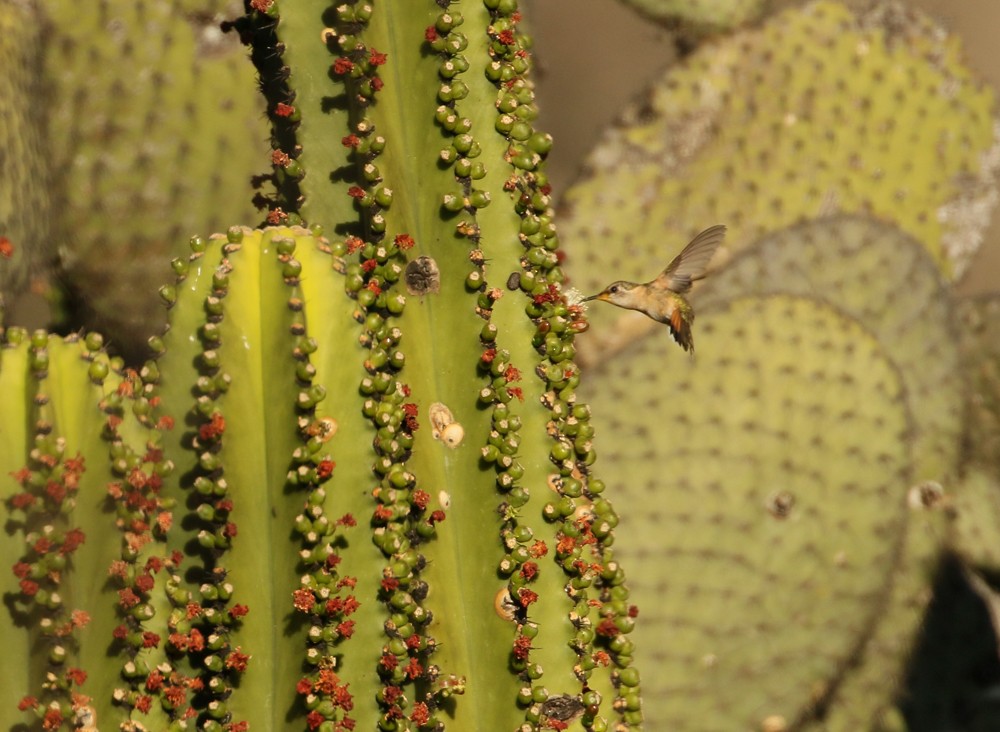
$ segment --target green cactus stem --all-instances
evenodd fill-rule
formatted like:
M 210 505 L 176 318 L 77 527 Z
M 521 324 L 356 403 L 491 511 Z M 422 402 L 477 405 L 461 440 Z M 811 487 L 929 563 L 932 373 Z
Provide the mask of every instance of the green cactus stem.
M 175 282 L 160 291 L 171 312 L 169 329 L 149 344 L 159 355 L 139 372 L 132 387 L 145 430 L 173 428 L 147 457 L 166 461 L 156 500 L 172 508 L 159 573 L 128 586 L 129 618 L 115 620 L 125 662 L 113 693 L 90 672 L 88 695 L 117 702 L 98 721 L 133 729 L 245 730 L 252 724 L 277 729 L 485 730 L 639 729 L 643 717 L 631 635 L 636 616 L 613 545 L 618 519 L 592 466 L 596 457 L 589 408 L 578 400 L 574 337 L 588 327 L 581 307 L 566 296 L 543 161 L 552 140 L 536 130 L 529 57 L 514 2 L 424 3 L 403 9 L 380 3 L 286 5 L 255 0 L 238 28 L 253 44 L 275 129 L 273 221 L 311 223 L 191 239 L 189 254 L 174 261 Z

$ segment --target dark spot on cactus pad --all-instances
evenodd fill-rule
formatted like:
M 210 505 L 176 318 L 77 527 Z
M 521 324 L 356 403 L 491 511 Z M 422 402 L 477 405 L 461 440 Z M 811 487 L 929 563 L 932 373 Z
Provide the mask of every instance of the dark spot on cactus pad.
M 795 503 L 795 498 L 793 494 L 788 491 L 779 491 L 769 496 L 766 503 L 767 509 L 772 516 L 778 519 L 784 519 L 789 516 Z
M 566 695 L 560 695 L 551 697 L 542 704 L 541 709 L 542 714 L 552 720 L 563 722 L 570 722 L 581 716 L 585 708 L 581 700 L 577 697 Z
M 407 263 L 404 275 L 408 293 L 413 295 L 437 294 L 440 289 L 440 272 L 434 259 L 427 256 L 421 256 Z

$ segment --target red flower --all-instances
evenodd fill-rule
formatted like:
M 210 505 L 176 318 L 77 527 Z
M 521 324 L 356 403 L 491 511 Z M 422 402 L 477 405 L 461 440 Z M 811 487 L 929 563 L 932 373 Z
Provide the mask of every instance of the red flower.
M 10 239 L 5 236 L 0 236 L 0 256 L 10 259 L 14 252 L 14 248 Z
M 214 440 L 221 436 L 225 429 L 225 419 L 220 413 L 216 412 L 211 416 L 210 420 L 199 428 L 199 437 L 202 441 L 206 442 Z
M 422 666 L 416 658 L 411 658 L 405 670 L 406 675 L 412 680 L 419 678 L 423 674 L 424 670 Z
M 358 186 L 351 186 L 348 190 L 348 195 L 353 198 L 358 199 L 362 199 L 365 195 L 365 190 Z
M 425 702 L 419 702 L 414 705 L 414 709 L 410 716 L 410 720 L 419 726 L 428 724 L 430 719 L 430 712 Z
M 333 469 L 338 465 L 332 460 L 320 460 L 319 465 L 316 466 L 316 477 L 321 480 L 325 480 L 333 474 Z
M 135 594 L 131 588 L 125 588 L 119 591 L 119 604 L 125 609 L 132 608 L 140 602 L 140 598 Z
M 226 668 L 229 668 L 241 673 L 245 671 L 250 659 L 249 655 L 242 652 L 239 646 L 236 650 L 232 651 L 226 659 L 225 664 Z
M 359 137 L 353 134 L 351 134 L 342 138 L 341 142 L 343 146 L 356 149 L 360 145 L 361 141 Z
M 154 669 L 147 677 L 145 684 L 146 690 L 150 692 L 155 693 L 163 686 L 164 676 L 158 671 Z
M 19 493 L 11 497 L 11 504 L 13 508 L 23 510 L 31 507 L 36 501 L 36 497 L 29 493 Z
M 616 637 L 619 633 L 618 629 L 613 620 L 609 618 L 604 618 L 595 629 L 596 633 L 601 636 L 611 638 Z
M 531 590 L 526 588 L 520 588 L 518 591 L 518 599 L 521 606 L 526 608 L 527 607 L 538 600 L 538 594 Z
M 295 608 L 303 612 L 311 612 L 315 604 L 315 597 L 311 591 L 305 588 L 301 588 L 293 592 L 293 604 Z
M 333 65 L 333 70 L 336 75 L 341 76 L 351 73 L 354 68 L 354 63 L 345 57 L 341 57 L 336 60 Z
M 531 640 L 523 635 L 515 638 L 512 650 L 514 657 L 522 661 L 526 660 L 528 658 L 531 647 Z
M 78 686 L 82 686 L 86 682 L 87 674 L 84 670 L 75 667 L 67 669 L 66 676 L 69 680 Z
M 427 42 L 432 42 L 438 39 L 439 35 L 435 26 L 431 25 L 425 29 L 424 37 Z
M 415 244 L 414 238 L 407 234 L 399 234 L 394 238 L 394 242 L 399 249 L 404 250 L 410 250 Z
M 399 588 L 399 580 L 395 578 L 390 577 L 384 578 L 381 582 L 381 586 L 383 590 L 391 592 Z
M 295 113 L 295 107 L 291 105 L 287 104 L 283 102 L 279 102 L 276 106 L 274 112 L 276 116 L 283 117 L 288 117 Z

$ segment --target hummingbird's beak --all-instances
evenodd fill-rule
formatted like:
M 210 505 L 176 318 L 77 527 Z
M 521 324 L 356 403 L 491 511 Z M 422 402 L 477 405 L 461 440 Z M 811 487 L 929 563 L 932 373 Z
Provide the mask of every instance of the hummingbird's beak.
M 604 292 L 600 292 L 600 293 L 590 296 L 583 298 L 580 302 L 587 302 L 592 301 L 598 299 L 603 299 Z

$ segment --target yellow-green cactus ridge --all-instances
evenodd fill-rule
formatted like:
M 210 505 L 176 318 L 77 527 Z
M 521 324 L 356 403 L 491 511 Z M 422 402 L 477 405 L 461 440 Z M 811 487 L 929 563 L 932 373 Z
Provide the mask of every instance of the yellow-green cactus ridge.
M 396 12 L 365 2 L 331 8 L 322 27 L 308 9 L 256 2 L 241 30 L 253 39 L 275 129 L 272 145 L 278 194 L 268 216 L 273 221 L 309 220 L 314 228 L 231 229 L 226 236 L 192 240 L 190 256 L 174 261 L 179 280 L 161 292 L 172 308 L 170 331 L 152 343 L 163 355 L 142 373 L 164 404 L 186 404 L 182 429 L 169 444 L 188 515 L 177 522 L 196 532 L 202 569 L 188 577 L 177 597 L 213 614 L 188 623 L 204 631 L 245 602 L 251 611 L 218 635 L 217 668 L 198 669 L 196 656 L 174 667 L 212 690 L 209 716 L 235 724 L 266 718 L 276 727 L 290 713 L 334 729 L 375 722 L 380 729 L 457 729 L 638 728 L 642 718 L 630 635 L 636 614 L 611 545 L 617 518 L 590 466 L 595 458 L 588 408 L 574 396 L 579 379 L 573 337 L 588 324 L 564 294 L 543 160 L 552 141 L 531 124 L 537 113 L 515 4 L 506 0 L 450 9 L 433 2 Z M 302 551 L 274 559 L 291 532 Z M 262 637 L 284 651 L 253 654 Z M 266 624 L 284 611 L 290 619 L 277 633 Z M 336 236 L 320 239 L 318 223 Z
M 0 118 L 0 227 L 0 327 L 2 327 L 5 301 L 26 288 L 31 275 L 47 265 L 52 252 L 48 235 L 49 214 L 48 163 L 44 154 L 44 142 L 38 118 L 43 107 L 40 101 L 42 86 L 40 67 L 43 31 L 40 21 L 41 14 L 35 2 L 13 4 L 0 15 L 0 65 L 6 70 L 0 77 L 0 97 L 3 101 L 4 111 Z
M 135 356 L 164 317 L 154 292 L 170 275 L 168 264 L 176 245 L 199 231 L 224 230 L 231 222 L 261 219 L 253 205 L 252 177 L 266 171 L 266 130 L 252 67 L 236 36 L 220 31 L 221 12 L 234 12 L 233 4 L 217 0 L 195 4 L 188 0 L 114 0 L 98 3 L 45 0 L 47 24 L 44 68 L 50 95 L 47 120 L 47 156 L 59 174 L 53 196 L 57 203 L 54 227 L 66 276 L 90 319 L 123 350 Z
M 10 657 L 24 656 L 12 665 L 2 702 L 36 715 L 42 728 L 113 726 L 128 719 L 119 699 L 142 696 L 134 668 L 146 668 L 153 650 L 143 632 L 162 604 L 155 596 L 163 592 L 174 566 L 162 543 L 169 524 L 170 505 L 158 492 L 170 469 L 158 447 L 157 427 L 150 421 L 151 406 L 135 373 L 122 374 L 103 352 L 101 339 L 95 336 L 62 338 L 11 328 L 0 347 L 0 379 L 5 386 L 28 385 L 23 403 L 5 402 L 0 427 L 5 466 L 19 466 L 3 479 L 3 499 L 9 510 L 4 542 L 8 557 L 16 560 L 3 581 L 15 622 L 4 623 L 3 644 Z M 117 678 L 117 692 L 90 697 L 96 668 L 111 668 L 103 683 Z M 155 710 L 146 720 L 164 729 L 168 721 Z M 115 651 L 129 644 L 138 651 L 119 659 Z
M 603 286 L 607 271 L 629 280 L 649 280 L 692 235 L 709 224 L 726 223 L 730 251 L 749 245 L 765 232 L 833 212 L 862 213 L 889 220 L 922 242 L 948 276 L 962 272 L 978 245 L 996 199 L 997 142 L 994 95 L 960 63 L 959 41 L 913 11 L 855 14 L 839 3 L 824 0 L 781 12 L 759 28 L 707 43 L 669 72 L 642 103 L 627 111 L 619 127 L 610 131 L 588 159 L 584 178 L 567 193 L 562 235 L 575 244 L 571 274 L 583 290 Z M 595 316 L 594 327 L 607 321 Z

